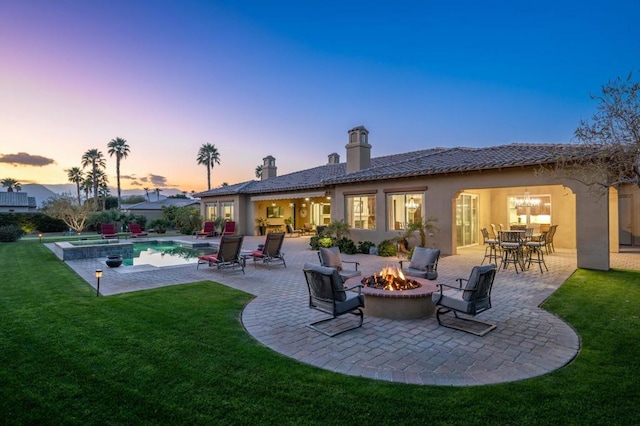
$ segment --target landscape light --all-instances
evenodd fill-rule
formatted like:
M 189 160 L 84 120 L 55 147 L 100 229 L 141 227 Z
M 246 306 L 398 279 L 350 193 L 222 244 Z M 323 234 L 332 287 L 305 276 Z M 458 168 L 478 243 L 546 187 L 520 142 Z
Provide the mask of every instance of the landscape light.
M 97 279 L 97 286 L 96 291 L 97 289 L 96 296 L 99 296 L 100 280 L 101 276 L 102 278 L 103 273 L 102 269 L 97 269 L 95 272 L 95 276 Z

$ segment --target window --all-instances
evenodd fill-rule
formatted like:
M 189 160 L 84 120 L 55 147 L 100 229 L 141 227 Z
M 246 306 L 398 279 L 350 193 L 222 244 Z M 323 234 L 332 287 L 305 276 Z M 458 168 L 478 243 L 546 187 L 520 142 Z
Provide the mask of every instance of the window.
M 375 229 L 375 196 L 371 195 L 359 195 L 355 196 L 349 196 L 345 197 L 346 214 L 347 222 L 350 228 L 363 229 Z
M 396 230 L 401 231 L 406 229 L 407 225 L 421 219 L 423 206 L 423 194 L 419 193 L 405 193 L 401 194 L 387 194 L 387 226 L 389 230 Z
M 212 221 L 217 217 L 218 213 L 218 204 L 216 203 L 206 203 L 205 208 L 205 219 L 208 221 Z
M 234 206 L 233 202 L 221 202 L 220 205 L 220 209 L 221 215 L 224 219 L 229 221 L 234 220 Z
M 268 206 L 267 209 L 267 218 L 283 218 L 284 216 L 284 208 L 280 206 Z
M 551 223 L 551 195 L 530 195 L 527 193 L 523 196 L 509 196 L 508 203 L 509 225 L 524 225 L 528 226 L 543 225 L 547 225 Z

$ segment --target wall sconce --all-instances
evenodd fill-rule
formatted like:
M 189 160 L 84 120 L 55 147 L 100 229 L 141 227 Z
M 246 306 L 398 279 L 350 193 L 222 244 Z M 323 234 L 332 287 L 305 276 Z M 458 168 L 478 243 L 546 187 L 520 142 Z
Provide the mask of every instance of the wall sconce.
M 331 196 L 327 196 L 326 198 L 327 200 L 331 200 Z
M 97 280 L 96 296 L 99 296 L 100 292 L 99 293 L 100 285 L 100 278 L 102 277 L 103 273 L 102 269 L 97 269 L 95 272 L 95 276 Z
M 306 207 L 306 203 L 302 203 L 302 205 L 301 205 L 303 208 Z
M 309 201 L 309 198 L 307 197 L 306 196 L 305 201 Z
M 271 204 L 273 208 L 274 207 L 276 206 L 276 203 L 273 203 Z

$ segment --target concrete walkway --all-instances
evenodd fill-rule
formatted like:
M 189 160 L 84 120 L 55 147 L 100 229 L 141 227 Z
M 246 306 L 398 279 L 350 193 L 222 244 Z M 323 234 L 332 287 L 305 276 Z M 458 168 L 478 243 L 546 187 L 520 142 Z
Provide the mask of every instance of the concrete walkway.
M 103 259 L 68 261 L 68 265 L 95 288 L 94 272 L 98 267 L 104 270 L 100 291 L 105 296 L 203 280 L 215 281 L 257 296 L 243 309 L 242 320 L 245 328 L 254 338 L 275 351 L 308 364 L 339 373 L 388 381 L 415 384 L 467 386 L 517 381 L 546 374 L 568 364 L 580 350 L 580 339 L 572 327 L 538 306 L 576 270 L 575 252 L 561 249 L 546 257 L 549 273 L 541 274 L 536 265 L 518 275 L 511 269 L 499 271 L 495 280 L 492 295 L 493 308 L 478 317 L 497 324 L 497 329 L 482 337 L 439 326 L 434 317 L 417 320 L 390 320 L 365 316 L 364 327 L 330 338 L 304 325 L 322 318 L 324 314 L 308 308 L 308 293 L 302 269 L 304 262 L 318 263 L 317 252 L 309 250 L 308 237 L 285 238 L 283 249 L 288 267 L 274 266 L 269 269 L 260 263 L 256 268 L 250 260 L 244 275 L 240 272 L 221 272 L 203 265 L 198 270 L 195 265 L 159 268 L 145 266 L 106 268 Z M 463 249 L 459 255 L 440 258 L 438 282 L 453 283 L 457 277 L 467 278 L 472 267 L 480 263 L 483 256 L 483 247 Z M 364 276 L 370 275 L 387 265 L 397 265 L 397 259 L 366 255 L 344 255 L 345 259 L 358 260 Z M 640 253 L 612 254 L 612 268 L 640 269 Z M 264 237 L 245 237 L 243 249 L 251 249 L 264 242 Z M 347 316 L 331 323 L 330 328 L 342 321 L 353 322 L 355 318 Z

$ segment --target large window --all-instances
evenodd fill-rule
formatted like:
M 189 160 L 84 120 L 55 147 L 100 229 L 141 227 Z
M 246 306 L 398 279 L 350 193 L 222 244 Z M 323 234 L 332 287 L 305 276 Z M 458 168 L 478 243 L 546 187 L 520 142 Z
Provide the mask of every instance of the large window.
M 345 199 L 346 213 L 347 223 L 350 228 L 363 229 L 375 229 L 375 195 L 357 195 L 355 196 L 346 196 Z
M 221 202 L 220 205 L 220 210 L 221 214 L 220 214 L 225 220 L 232 221 L 234 220 L 234 206 L 233 202 Z
M 509 226 L 515 225 L 537 227 L 550 225 L 551 221 L 551 195 L 531 195 L 526 191 L 524 195 L 516 196 L 510 196 L 508 199 L 508 208 Z
M 421 219 L 423 208 L 423 194 L 419 193 L 404 193 L 400 194 L 387 194 L 387 225 L 389 230 L 396 230 L 401 231 L 407 229 L 408 225 Z

